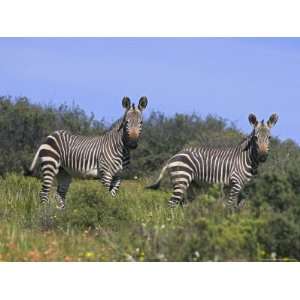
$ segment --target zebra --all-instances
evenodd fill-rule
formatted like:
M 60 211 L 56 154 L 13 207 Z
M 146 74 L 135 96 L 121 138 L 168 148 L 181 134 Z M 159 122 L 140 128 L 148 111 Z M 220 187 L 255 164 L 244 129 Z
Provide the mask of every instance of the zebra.
M 38 163 L 41 165 L 42 185 L 39 196 L 42 203 L 48 203 L 49 192 L 55 177 L 57 180 L 57 189 L 56 193 L 57 207 L 63 209 L 65 206 L 65 199 L 73 177 L 86 178 L 94 178 L 99 179 L 108 190 L 114 198 L 120 186 L 121 182 L 120 172 L 130 163 L 130 150 L 137 148 L 143 122 L 142 113 L 146 107 L 148 102 L 147 97 L 141 97 L 137 108 L 127 96 L 122 99 L 122 105 L 125 110 L 123 117 L 116 122 L 104 135 L 96 137 L 75 135 L 63 130 L 56 131 L 49 135 L 37 151 L 29 169 L 25 171 L 25 175 L 31 176 Z
M 163 168 L 156 182 L 145 188 L 158 189 L 165 172 L 168 171 L 173 187 L 173 193 L 169 201 L 171 207 L 184 204 L 183 196 L 192 182 L 196 182 L 217 183 L 226 185 L 230 187 L 229 198 L 225 201 L 226 206 L 236 209 L 241 208 L 243 202 L 238 197 L 241 190 L 257 172 L 259 164 L 265 162 L 268 156 L 270 139 L 270 129 L 278 122 L 278 115 L 274 113 L 270 117 L 266 124 L 263 119 L 260 123 L 254 114 L 250 114 L 248 118 L 250 123 L 253 127 L 251 134 L 244 139 L 238 145 L 227 147 L 213 147 L 207 146 L 191 147 L 187 147 L 169 159 Z

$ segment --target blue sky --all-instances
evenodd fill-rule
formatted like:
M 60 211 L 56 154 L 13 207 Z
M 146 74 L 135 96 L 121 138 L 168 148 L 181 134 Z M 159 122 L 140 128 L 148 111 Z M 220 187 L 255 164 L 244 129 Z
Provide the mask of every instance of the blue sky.
M 291 138 L 300 143 L 300 38 L 9 38 L 0 38 L 0 95 L 27 96 L 34 102 L 45 104 L 76 103 L 89 113 L 93 112 L 99 119 L 103 117 L 110 122 L 122 115 L 121 100 L 124 95 L 129 96 L 136 103 L 141 95 L 148 96 L 149 104 L 146 115 L 152 110 L 164 112 L 167 116 L 176 113 L 190 113 L 195 112 L 203 116 L 210 114 L 220 116 L 234 122 L 243 131 L 250 132 L 250 126 L 248 122 L 248 113 L 253 112 L 261 119 L 267 119 L 273 111 L 279 114 L 280 119 L 273 131 L 274 135 L 282 139 Z

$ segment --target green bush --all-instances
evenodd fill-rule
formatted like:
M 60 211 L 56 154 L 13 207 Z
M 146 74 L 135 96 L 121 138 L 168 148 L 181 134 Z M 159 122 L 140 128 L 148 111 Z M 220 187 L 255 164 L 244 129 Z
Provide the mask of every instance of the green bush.
M 72 226 L 77 226 L 84 229 L 90 228 L 94 229 L 98 226 L 114 229 L 120 228 L 128 219 L 128 214 L 126 206 L 121 205 L 119 198 L 113 199 L 107 191 L 102 187 L 100 182 L 96 182 L 87 185 L 84 181 L 82 184 L 78 184 L 76 188 L 71 189 L 67 207 L 67 218 L 63 220 L 65 224 L 69 224 Z

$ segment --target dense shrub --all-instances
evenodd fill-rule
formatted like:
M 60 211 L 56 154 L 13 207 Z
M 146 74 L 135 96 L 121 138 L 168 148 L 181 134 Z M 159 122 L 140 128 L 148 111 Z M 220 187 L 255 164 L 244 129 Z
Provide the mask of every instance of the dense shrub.
M 89 228 L 94 229 L 98 226 L 103 226 L 112 229 L 120 228 L 128 219 L 127 208 L 120 208 L 120 202 L 119 198 L 113 199 L 110 196 L 107 191 L 100 188 L 100 182 L 92 185 L 82 184 L 72 193 L 73 197 L 69 200 L 67 208 L 67 218 L 63 220 L 63 223 L 67 223 L 73 226 L 87 229 Z
M 81 134 L 102 134 L 105 128 L 103 122 L 96 121 L 93 116 L 87 116 L 85 112 L 76 106 L 70 108 L 64 104 L 57 108 L 52 106 L 45 107 L 40 105 L 31 104 L 27 98 L 19 98 L 14 100 L 9 97 L 0 97 L 0 137 L 1 141 L 0 146 L 0 175 L 9 172 L 16 171 L 21 172 L 23 164 L 29 164 L 33 157 L 34 153 L 42 141 L 51 133 L 55 130 L 61 129 L 68 130 L 74 133 Z

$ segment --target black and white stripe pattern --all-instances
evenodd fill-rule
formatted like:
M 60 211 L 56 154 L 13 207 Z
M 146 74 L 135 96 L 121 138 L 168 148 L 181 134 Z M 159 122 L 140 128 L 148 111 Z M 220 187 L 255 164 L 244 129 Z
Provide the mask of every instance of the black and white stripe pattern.
M 74 135 L 66 131 L 56 131 L 47 137 L 46 142 L 39 147 L 28 173 L 32 173 L 38 162 L 41 162 L 42 182 L 42 188 L 40 192 L 40 200 L 43 202 L 48 202 L 48 196 L 55 177 L 57 178 L 58 184 L 56 197 L 60 208 L 65 207 L 65 197 L 72 179 L 72 177 L 91 178 L 99 178 L 110 192 L 112 196 L 116 195 L 121 183 L 120 172 L 129 164 L 130 158 L 130 150 L 136 148 L 142 128 L 142 111 L 147 107 L 147 97 L 141 97 L 138 107 L 131 103 L 129 97 L 124 97 L 122 101 L 123 106 L 126 110 L 124 115 L 105 135 L 98 137 L 93 137 Z
M 277 121 L 279 117 L 275 114 L 272 115 L 267 123 L 262 122 L 258 122 L 255 116 L 251 114 L 248 119 L 254 128 L 251 134 L 237 146 L 229 147 L 217 148 L 205 146 L 186 148 L 172 157 L 163 168 L 157 181 L 147 188 L 158 188 L 165 171 L 169 171 L 173 188 L 173 193 L 169 203 L 171 206 L 179 204 L 183 204 L 183 196 L 192 182 L 221 183 L 230 186 L 230 191 L 229 198 L 227 202 L 228 206 L 240 207 L 241 204 L 238 199 L 239 193 L 243 187 L 252 177 L 256 173 L 259 163 L 265 161 L 267 157 L 269 149 L 270 129 Z

